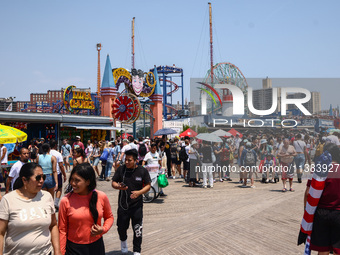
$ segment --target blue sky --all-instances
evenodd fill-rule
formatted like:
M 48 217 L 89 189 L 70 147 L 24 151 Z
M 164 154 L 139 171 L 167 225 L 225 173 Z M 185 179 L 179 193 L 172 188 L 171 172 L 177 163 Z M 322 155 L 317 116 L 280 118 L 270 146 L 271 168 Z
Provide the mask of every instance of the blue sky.
M 28 100 L 31 92 L 45 92 L 49 89 L 60 89 L 72 84 L 82 88 L 90 87 L 96 91 L 97 59 L 96 43 L 102 43 L 101 62 L 103 72 L 106 56 L 110 55 L 112 67 L 131 68 L 131 19 L 136 16 L 136 67 L 146 71 L 156 65 L 175 65 L 184 69 L 184 97 L 190 97 L 190 77 L 204 77 L 209 67 L 209 50 L 208 1 L 195 0 L 151 1 L 103 1 L 73 1 L 23 0 L 9 1 L 0 1 L 0 81 L 1 97 L 16 96 L 16 100 Z M 276 78 L 339 78 L 340 63 L 339 0 L 321 1 L 247 1 L 227 1 L 217 0 L 212 2 L 214 42 L 214 63 L 223 62 L 230 62 L 238 66 L 246 77 L 257 78 L 271 77 Z M 330 93 L 327 99 L 336 106 L 338 98 L 333 92 L 340 92 L 338 87 L 331 87 L 322 93 Z M 323 91 L 320 87 L 306 89 Z

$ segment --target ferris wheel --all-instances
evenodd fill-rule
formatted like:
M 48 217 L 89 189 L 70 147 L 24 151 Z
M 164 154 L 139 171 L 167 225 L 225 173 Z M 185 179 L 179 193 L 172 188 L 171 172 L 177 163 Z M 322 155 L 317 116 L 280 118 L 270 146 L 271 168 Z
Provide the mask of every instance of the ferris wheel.
M 243 74 L 238 67 L 228 62 L 222 62 L 224 63 L 219 63 L 213 66 L 213 72 L 209 69 L 205 78 L 202 84 L 214 92 L 218 99 L 222 98 L 224 99 L 232 94 L 230 92 L 228 89 L 211 89 L 217 84 L 223 84 L 234 85 L 241 89 L 245 97 L 245 107 L 247 104 L 247 99 L 246 94 L 247 96 L 248 85 L 246 79 Z M 216 100 L 211 93 L 209 94 L 212 99 L 210 102 L 208 100 L 208 108 L 212 108 L 211 107 L 213 103 L 217 106 Z M 219 107 L 215 107 L 214 111 L 220 109 L 222 106 Z M 205 88 L 204 91 L 208 91 Z

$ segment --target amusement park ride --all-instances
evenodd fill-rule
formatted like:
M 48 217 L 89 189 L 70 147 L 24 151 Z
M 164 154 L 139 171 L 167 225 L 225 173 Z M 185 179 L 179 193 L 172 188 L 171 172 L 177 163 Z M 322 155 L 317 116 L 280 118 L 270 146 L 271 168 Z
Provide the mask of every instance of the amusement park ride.
M 173 94 L 181 88 L 182 110 L 184 109 L 183 82 L 183 69 L 175 66 L 156 66 L 147 72 L 135 68 L 134 35 L 134 28 L 135 18 L 132 19 L 132 53 L 132 63 L 130 71 L 123 68 L 116 68 L 112 69 L 109 56 L 107 58 L 102 81 L 100 73 L 100 53 L 102 46 L 99 42 L 96 46 L 98 54 L 97 79 L 97 92 L 91 94 L 91 98 L 86 98 L 95 105 L 94 109 L 72 109 L 70 102 L 77 93 L 72 93 L 72 89 L 80 90 L 71 85 L 65 90 L 64 99 L 50 105 L 45 103 L 41 105 L 30 105 L 26 107 L 22 111 L 55 113 L 96 115 L 109 116 L 121 124 L 133 125 L 135 130 L 137 120 L 143 118 L 144 124 L 146 118 L 150 119 L 150 128 L 156 131 L 162 128 L 162 123 L 163 119 L 171 119 L 178 116 L 178 110 L 172 106 Z M 180 86 L 176 80 L 176 79 L 180 78 Z M 158 78 L 158 72 L 161 76 L 161 79 Z M 123 90 L 118 88 L 123 85 Z M 142 112 L 142 117 L 140 118 Z
M 230 91 L 226 89 L 224 85 L 234 85 L 240 88 L 243 92 L 247 92 L 248 85 L 246 79 L 238 67 L 232 64 L 227 62 L 220 63 L 213 65 L 213 44 L 212 21 L 212 14 L 211 3 L 207 3 L 209 4 L 209 13 L 210 35 L 210 70 L 208 70 L 207 74 L 203 82 L 200 81 L 201 87 L 197 88 L 201 90 L 201 115 L 208 115 L 207 109 L 210 108 L 211 110 L 208 114 L 213 114 L 222 109 L 222 116 L 232 116 L 233 110 L 232 105 L 233 97 Z M 212 99 L 207 101 L 207 94 Z M 245 97 L 245 107 L 247 100 Z
M 173 93 L 177 91 L 181 88 L 182 94 L 182 110 L 184 107 L 183 84 L 183 69 L 173 66 L 161 66 L 155 67 L 148 72 L 143 71 L 135 68 L 134 35 L 134 27 L 135 17 L 132 21 L 132 67 L 130 72 L 123 68 L 111 69 L 109 58 L 107 59 L 103 81 L 100 93 L 102 102 L 101 106 L 102 115 L 114 117 L 115 122 L 118 121 L 122 124 L 132 124 L 135 137 L 136 129 L 136 122 L 143 112 L 144 132 L 145 137 L 145 120 L 147 114 L 150 120 L 151 135 L 163 126 L 163 119 L 170 119 L 177 115 L 177 110 L 172 105 L 172 99 Z M 177 85 L 173 80 L 176 76 L 181 78 L 181 85 Z M 121 83 L 125 86 L 121 92 L 119 90 Z M 158 76 L 159 72 L 163 76 L 160 80 Z M 170 102 L 167 101 L 170 96 Z M 168 113 L 167 109 L 170 109 Z

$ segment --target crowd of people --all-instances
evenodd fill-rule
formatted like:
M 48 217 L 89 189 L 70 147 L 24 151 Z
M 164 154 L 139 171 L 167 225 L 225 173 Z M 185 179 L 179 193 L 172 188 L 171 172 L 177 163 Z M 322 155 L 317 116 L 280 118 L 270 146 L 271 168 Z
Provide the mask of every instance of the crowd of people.
M 66 138 L 58 150 L 57 140 L 50 140 L 46 143 L 44 139 L 32 141 L 27 148 L 21 148 L 19 159 L 11 168 L 6 183 L 6 192 L 0 203 L 0 254 L 74 254 L 105 254 L 105 248 L 102 236 L 112 227 L 114 219 L 109 200 L 105 193 L 96 189 L 98 179 L 111 181 L 112 188 L 119 190 L 119 201 L 117 211 L 117 223 L 122 253 L 128 253 L 127 238 L 127 230 L 131 220 L 134 233 L 133 242 L 133 250 L 135 255 L 140 254 L 142 241 L 143 200 L 141 196 L 150 190 L 151 182 L 149 173 L 146 168 L 161 162 L 153 144 L 147 145 L 151 141 L 146 141 L 144 146 L 134 144 L 133 140 L 122 140 L 123 145 L 120 149 L 120 139 L 110 142 L 101 141 L 92 143 L 88 141 L 86 148 L 77 135 L 75 141 L 71 146 Z M 3 148 L 0 157 L 7 164 L 7 152 Z M 63 184 L 67 179 L 68 171 L 69 175 L 63 199 L 61 198 Z M 102 166 L 99 174 L 99 162 Z M 58 211 L 58 221 L 56 216 Z
M 257 133 L 245 132 L 242 138 L 238 134 L 234 137 L 223 138 L 221 143 L 204 141 L 188 137 L 168 139 L 167 135 L 156 139 L 142 138 L 136 139 L 131 136 L 127 139 L 118 138 L 111 141 L 87 141 L 85 146 L 78 135 L 72 145 L 67 139 L 63 139 L 60 149 L 56 140 L 51 140 L 47 142 L 43 139 L 32 141 L 27 148 L 21 148 L 19 160 L 12 166 L 6 181 L 6 194 L 0 201 L 0 255 L 4 246 L 4 254 L 20 254 L 24 252 L 31 254 L 74 254 L 105 254 L 105 248 L 102 236 L 107 233 L 113 224 L 114 220 L 109 200 L 105 193 L 96 189 L 97 181 L 110 181 L 113 188 L 119 190 L 117 214 L 117 223 L 122 253 L 128 253 L 127 230 L 131 221 L 134 234 L 133 239 L 133 254 L 140 254 L 141 250 L 143 222 L 143 203 L 142 196 L 149 191 L 151 185 L 150 170 L 165 174 L 170 179 L 182 179 L 191 187 L 200 185 L 203 189 L 212 188 L 216 182 L 231 182 L 232 173 L 236 168 L 236 178 L 241 188 L 248 187 L 255 188 L 255 179 L 259 179 L 263 184 L 282 182 L 282 192 L 294 192 L 293 179 L 297 175 L 297 182 L 302 183 L 304 172 L 313 173 L 319 159 L 329 152 L 333 158 L 334 164 L 339 163 L 340 144 L 339 140 L 340 134 L 320 134 L 300 130 L 275 133 Z M 328 181 L 324 191 L 328 198 L 321 197 L 321 208 L 339 213 L 340 195 L 333 196 L 334 191 L 338 189 L 337 182 Z M 325 249 L 325 238 L 313 237 L 311 248 L 321 251 Z M 0 145 L 1 164 L 7 164 L 8 155 L 4 146 Z M 311 185 L 311 177 L 307 184 L 305 203 L 308 209 L 308 196 Z M 317 209 L 316 214 L 316 222 L 324 219 L 319 214 L 324 211 Z M 66 181 L 69 174 L 64 197 L 62 197 L 62 185 Z M 339 251 L 340 245 L 332 243 L 332 250 Z M 330 230 L 316 224 L 322 233 Z M 161 188 L 160 195 L 166 196 Z M 332 242 L 339 239 L 330 238 Z M 36 240 L 28 243 L 27 240 Z
M 200 144 L 196 141 L 192 141 L 189 151 L 190 165 L 190 176 L 196 175 L 196 184 L 201 175 L 203 179 L 203 188 L 213 187 L 215 181 L 232 181 L 230 174 L 233 171 L 239 173 L 239 181 L 242 187 L 246 187 L 250 181 L 250 188 L 255 188 L 254 182 L 254 178 L 260 178 L 262 183 L 277 183 L 281 177 L 283 186 L 282 192 L 293 191 L 293 179 L 296 173 L 298 183 L 302 183 L 303 172 L 310 172 L 313 166 L 313 160 L 322 150 L 323 145 L 327 141 L 335 142 L 339 143 L 338 138 L 339 134 L 335 133 L 332 135 L 312 135 L 307 131 L 294 131 L 296 132 L 260 134 L 250 133 L 245 133 L 242 138 L 238 133 L 235 137 L 227 138 L 223 138 L 223 142 L 215 143 L 204 141 Z M 289 187 L 287 187 L 287 179 L 289 183 Z

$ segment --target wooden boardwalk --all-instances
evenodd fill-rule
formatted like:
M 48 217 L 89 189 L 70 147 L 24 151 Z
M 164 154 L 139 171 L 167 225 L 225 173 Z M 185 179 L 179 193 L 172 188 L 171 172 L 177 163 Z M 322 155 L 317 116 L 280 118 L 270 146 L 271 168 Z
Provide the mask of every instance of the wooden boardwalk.
M 142 254 L 167 254 L 171 255 L 194 254 L 257 254 L 265 255 L 298 254 L 303 254 L 304 247 L 296 245 L 299 228 L 303 212 L 303 198 L 306 180 L 301 184 L 294 182 L 295 192 L 281 193 L 282 184 L 264 184 L 256 182 L 256 188 L 241 188 L 237 182 L 216 182 L 213 189 L 191 188 L 186 185 L 182 179 L 170 179 L 170 184 L 165 190 L 167 197 L 158 199 L 152 203 L 144 205 L 143 241 L 142 248 Z M 115 219 L 114 225 L 104 237 L 105 246 L 107 254 L 120 254 L 120 243 L 116 226 L 118 191 L 112 189 L 109 181 L 98 182 L 98 189 L 104 191 L 109 196 Z M 128 232 L 128 243 L 132 255 L 132 239 L 133 235 L 131 227 Z M 236 176 L 232 179 L 237 180 Z

